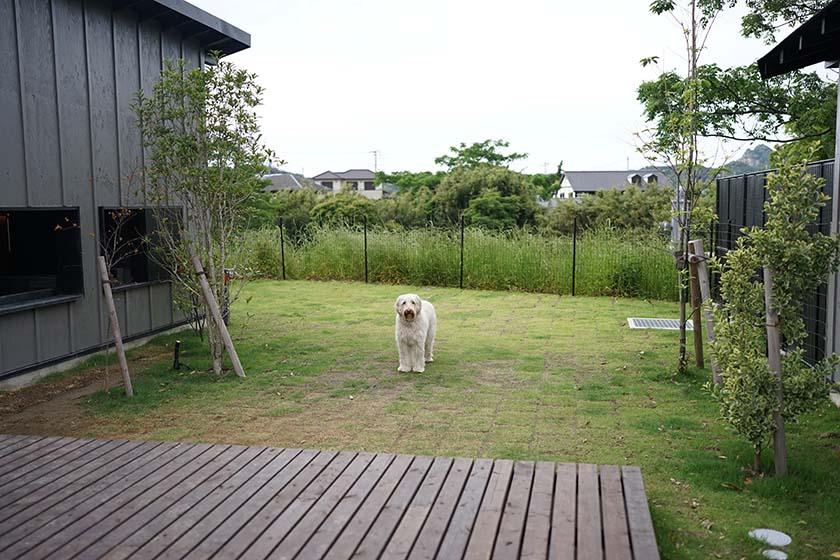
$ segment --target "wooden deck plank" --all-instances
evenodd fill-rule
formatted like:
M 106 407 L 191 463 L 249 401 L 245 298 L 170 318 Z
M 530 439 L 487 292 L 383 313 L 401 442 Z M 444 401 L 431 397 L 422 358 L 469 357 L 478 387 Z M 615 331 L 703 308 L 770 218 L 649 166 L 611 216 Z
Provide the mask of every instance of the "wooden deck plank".
M 0 454 L 7 450 L 0 465 L 0 555 L 3 559 L 150 558 L 345 559 L 520 558 L 530 560 L 660 560 L 639 467 L 435 457 L 235 446 L 6 436 L 0 434 Z
M 63 438 L 53 437 L 45 437 L 41 438 L 34 438 L 30 441 L 20 442 L 20 444 L 0 457 L 0 472 L 5 473 L 7 465 L 13 465 L 21 461 L 21 459 L 33 454 L 44 453 L 48 453 L 51 447 Z
M 54 463 L 49 463 L 22 476 L 8 477 L 0 486 L 0 504 L 11 504 L 21 496 L 31 492 L 33 488 L 41 488 L 59 479 L 68 479 L 72 473 L 77 472 L 83 467 L 91 465 L 96 458 L 119 446 L 128 443 L 104 440 L 77 440 L 88 443 L 82 448 L 74 451 L 58 459 Z M 5 518 L 2 512 L 4 506 L 0 505 L 0 520 Z
M 436 457 L 433 462 L 431 468 L 409 504 L 390 538 L 378 544 L 387 544 L 380 558 L 387 560 L 394 560 L 406 558 L 411 551 L 412 547 L 426 520 L 445 482 L 454 463 L 453 458 L 443 457 Z M 373 548 L 368 546 L 366 550 L 370 550 Z
M 167 504 L 166 496 L 172 493 L 182 496 L 226 465 L 242 452 L 246 448 L 239 446 L 233 448 L 229 446 L 213 446 L 199 457 L 179 466 L 168 475 L 159 471 L 148 477 L 125 493 L 118 496 L 120 500 L 110 500 L 106 507 L 99 507 L 86 515 L 84 522 L 89 523 L 89 527 L 60 548 L 61 557 L 68 558 L 80 553 L 140 512 L 162 513 Z M 121 500 L 122 504 L 114 503 Z
M 353 452 L 341 452 L 320 471 L 312 477 L 300 476 L 279 494 L 277 499 L 273 501 L 272 507 L 267 507 L 256 517 L 265 528 L 259 536 L 246 545 L 243 553 L 237 548 L 245 543 L 236 539 L 220 551 L 223 557 L 238 557 L 241 553 L 243 557 L 256 559 L 267 558 L 272 552 L 314 505 L 333 485 L 353 462 L 358 455 Z M 288 495 L 288 499 L 278 499 L 284 492 Z
M 102 479 L 118 469 L 126 462 L 145 457 L 153 453 L 155 448 L 162 447 L 162 443 L 114 441 L 99 449 L 100 453 L 89 461 L 86 457 L 77 462 L 67 464 L 56 472 L 57 477 L 47 484 L 39 485 L 37 481 L 17 489 L 4 497 L 5 506 L 0 510 L 0 535 L 7 537 L 10 531 L 39 515 L 49 519 L 64 511 L 71 498 L 94 482 Z
M 220 524 L 185 555 L 172 556 L 169 550 L 162 558 L 190 558 L 203 559 L 211 556 L 226 544 L 226 557 L 235 558 L 260 536 L 276 515 L 283 511 L 339 454 L 334 451 L 320 451 L 304 464 L 305 457 L 292 467 L 284 469 L 279 475 L 269 480 L 260 492 L 255 492 L 232 512 L 237 521 Z M 218 521 L 226 521 L 228 515 Z
M 186 551 L 194 545 L 201 536 L 209 532 L 210 528 L 203 529 L 197 527 L 200 523 L 220 507 L 224 507 L 229 500 L 239 503 L 244 498 L 240 495 L 258 491 L 266 481 L 301 454 L 301 450 L 294 449 L 286 450 L 269 449 L 255 458 L 223 484 L 213 490 L 205 497 L 181 513 L 177 510 L 166 513 L 149 526 L 145 527 L 143 532 L 134 536 L 109 553 L 109 558 L 124 558 L 136 552 L 138 558 L 156 558 L 170 546 L 182 547 Z M 192 540 L 180 541 L 192 528 L 196 528 L 197 535 Z M 207 525 L 213 521 L 208 519 Z
M 631 542 L 635 560 L 660 560 L 651 518 L 640 469 L 635 466 L 625 466 L 621 468 L 625 503 L 628 514 L 628 522 Z
M 299 552 L 299 559 L 323 557 L 363 504 L 372 493 L 378 489 L 391 486 L 389 479 L 399 479 L 410 463 L 411 458 L 405 455 L 397 457 L 387 454 L 377 454 L 365 471 L 347 492 L 329 515 L 314 532 Z
M 408 492 L 410 487 L 412 493 L 422 480 L 431 463 L 431 459 L 427 457 L 417 457 L 406 455 L 398 455 L 388 469 L 331 544 L 326 548 L 322 545 L 311 550 L 313 558 L 319 558 L 329 550 L 328 557 L 335 560 L 345 560 L 350 559 L 378 518 L 380 513 L 398 490 Z M 311 551 L 308 545 L 302 553 L 306 552 Z
M 134 515 L 117 526 L 86 549 L 82 556 L 96 558 L 106 555 L 110 558 L 124 557 L 146 542 L 148 535 L 155 535 L 166 527 L 169 523 L 196 505 L 221 485 L 226 483 L 232 476 L 247 465 L 257 456 L 266 451 L 267 448 L 236 446 L 232 446 L 227 452 L 213 461 L 202 470 L 210 471 L 216 465 L 223 462 L 226 457 L 232 457 L 228 462 L 204 478 L 201 472 L 168 492 L 150 507 L 145 507 Z
M 60 456 L 62 453 L 62 449 L 76 441 L 75 438 L 46 438 L 39 442 L 26 448 L 24 453 L 4 462 L 0 466 L 0 478 L 5 478 L 5 475 L 13 471 L 24 473 L 32 469 L 31 465 L 44 457 L 55 456 Z
M 375 459 L 375 455 L 367 453 L 361 453 L 355 457 L 353 461 L 327 490 L 316 496 L 316 501 L 309 511 L 300 520 L 275 547 L 271 554 L 272 560 L 290 560 L 295 557 L 326 520 L 333 515 L 334 511 L 352 489 L 362 478 Z M 280 536 L 269 529 L 260 540 L 269 536 L 275 539 Z M 300 500 L 306 500 L 306 496 L 302 495 Z M 290 508 L 282 515 L 287 516 Z M 384 456 L 390 462 L 391 456 Z M 385 469 L 379 468 L 380 473 Z M 306 492 L 310 492 L 312 485 Z
M 598 477 L 597 466 L 592 464 L 578 464 L 577 525 L 577 560 L 599 560 L 603 559 L 602 540 L 602 531 Z
M 555 478 L 555 491 L 552 515 L 552 524 L 549 545 L 549 560 L 575 560 L 575 555 L 577 492 L 577 465 L 573 463 L 560 463 L 556 465 Z
M 473 465 L 473 459 L 458 458 L 454 462 L 420 532 L 417 537 L 409 555 L 411 560 L 426 560 L 435 558 L 443 536 L 445 534 Z
M 16 452 L 21 449 L 33 444 L 43 439 L 43 436 L 19 436 L 14 440 L 0 450 L 0 464 L 3 463 L 7 456 Z
M 63 465 L 87 455 L 94 449 L 107 443 L 103 440 L 90 440 L 76 439 L 69 445 L 64 447 L 61 452 L 51 454 L 44 456 L 15 472 L 13 477 L 5 477 L 5 480 L 0 480 L 0 501 L 3 496 L 24 485 L 37 480 L 40 485 L 47 479 L 51 480 L 50 473 Z
M 599 472 L 603 529 L 604 555 L 607 560 L 632 560 L 628 528 L 628 524 L 622 487 L 621 473 L 619 467 L 612 465 L 600 465 Z
M 501 560 L 518 558 L 521 547 L 526 518 L 535 468 L 535 463 L 528 461 L 517 461 L 514 465 L 513 476 L 498 531 L 492 557 Z
M 534 477 L 525 525 L 520 558 L 527 560 L 542 560 L 547 558 L 548 552 L 551 527 L 552 505 L 555 488 L 555 462 L 536 462 Z
M 461 558 L 464 554 L 486 489 L 493 469 L 493 461 L 489 459 L 475 459 L 470 474 L 447 529 L 443 537 L 438 553 L 438 558 Z
M 338 544 L 331 549 L 337 552 L 336 558 L 346 558 L 351 557 L 355 560 L 362 558 L 378 558 L 385 547 L 417 492 L 428 475 L 435 458 L 422 456 L 416 458 L 385 504 L 376 514 L 376 518 L 369 527 L 366 534 L 359 536 L 354 534 L 350 540 L 354 540 L 359 543 L 355 549 L 349 546 L 345 549 L 339 548 Z M 350 526 L 353 530 L 360 527 Z M 330 557 L 334 556 L 331 551 Z
M 180 444 L 171 447 L 139 468 L 135 468 L 136 463 L 128 464 L 102 481 L 98 481 L 74 497 L 73 506 L 60 516 L 52 519 L 14 544 L 5 553 L 12 555 L 25 553 L 27 559 L 44 558 L 54 552 L 64 544 L 76 538 L 93 527 L 97 521 L 115 510 L 128 500 L 132 499 L 158 481 L 175 473 L 182 467 L 196 462 L 212 448 L 208 445 L 191 445 Z
M 492 472 L 465 552 L 464 558 L 471 560 L 486 560 L 491 558 L 499 526 L 505 506 L 514 466 L 513 462 L 508 460 L 498 460 L 494 463 Z

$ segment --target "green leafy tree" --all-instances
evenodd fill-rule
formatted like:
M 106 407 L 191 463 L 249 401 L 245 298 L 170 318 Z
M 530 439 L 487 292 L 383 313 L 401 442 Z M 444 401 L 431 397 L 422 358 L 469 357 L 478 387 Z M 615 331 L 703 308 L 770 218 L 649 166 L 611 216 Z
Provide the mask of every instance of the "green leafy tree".
M 487 189 L 478 196 L 471 199 L 468 206 L 464 212 L 465 222 L 469 225 L 493 230 L 510 229 L 516 226 L 519 209 L 519 199 L 515 196 L 504 196 L 494 189 Z
M 324 199 L 313 189 L 307 187 L 298 190 L 282 191 L 273 194 L 272 201 L 275 212 L 275 222 L 282 218 L 285 231 L 293 241 L 300 240 L 311 220 L 312 210 Z
M 459 146 L 450 147 L 450 154 L 442 155 L 435 159 L 435 163 L 443 166 L 450 171 L 459 168 L 473 168 L 484 165 L 508 167 L 513 162 L 529 157 L 527 153 L 517 153 L 503 154 L 499 150 L 509 148 L 509 142 L 504 140 L 493 140 L 489 139 L 482 142 L 476 142 L 469 146 L 462 142 Z
M 376 173 L 376 180 L 377 184 L 386 183 L 397 185 L 400 193 L 404 193 L 408 191 L 414 192 L 424 188 L 433 191 L 436 189 L 445 175 L 445 173 L 440 171 L 432 173 L 427 171 L 421 172 L 400 171 L 389 174 L 381 171 Z
M 138 92 L 134 108 L 143 143 L 148 155 L 145 165 L 144 188 L 148 201 L 160 209 L 156 217 L 161 225 L 154 236 L 158 250 L 156 256 L 175 284 L 178 293 L 175 301 L 188 313 L 192 313 L 193 301 L 203 301 L 198 281 L 189 258 L 189 248 L 195 250 L 204 266 L 207 279 L 218 301 L 223 301 L 225 289 L 223 278 L 227 267 L 232 242 L 244 222 L 251 201 L 262 188 L 264 182 L 260 179 L 272 154 L 261 143 L 256 109 L 262 99 L 262 89 L 256 84 L 256 76 L 216 57 L 214 63 L 202 68 L 188 69 L 184 63 L 167 64 L 151 93 Z M 219 375 L 222 371 L 223 344 L 211 312 L 205 308 L 213 369 Z M 180 223 L 167 208 L 173 200 L 184 208 L 187 223 Z
M 320 225 L 361 225 L 366 216 L 370 219 L 377 215 L 375 203 L 363 196 L 356 193 L 341 193 L 328 197 L 311 209 L 310 214 L 311 220 Z
M 818 138 L 823 144 L 814 157 L 834 157 L 834 128 L 836 109 L 836 85 L 812 72 L 798 71 L 761 81 L 755 64 L 723 70 L 711 64 L 698 66 L 698 76 L 702 81 L 703 87 L 698 96 L 698 114 L 700 135 L 747 141 L 763 140 L 786 144 Z M 802 23 L 828 4 L 830 0 L 697 0 L 694 7 L 704 27 L 708 26 L 726 9 L 739 5 L 746 10 L 741 20 L 743 36 L 760 38 L 769 44 L 775 41 L 776 32 L 790 25 Z M 649 120 L 654 120 L 654 116 L 677 112 L 672 103 L 679 103 L 680 96 L 669 94 L 685 87 L 679 75 L 667 70 L 656 80 L 643 83 L 638 92 Z M 650 7 L 656 14 L 671 11 L 679 4 L 673 0 L 656 0 Z M 645 60 L 654 61 L 655 57 Z
M 515 224 L 521 226 L 535 223 L 535 217 L 539 210 L 533 187 L 524 175 L 502 167 L 484 164 L 473 168 L 458 167 L 445 177 L 436 191 L 433 199 L 434 213 L 438 224 L 456 224 L 469 205 L 471 200 L 480 196 L 486 191 L 494 191 L 503 197 L 512 197 L 516 202 Z
M 421 187 L 417 189 L 407 190 L 398 192 L 396 196 L 380 200 L 376 204 L 380 221 L 387 226 L 393 228 L 414 228 L 427 226 L 432 221 L 433 201 L 434 194 L 429 188 Z
M 804 361 L 806 332 L 802 314 L 805 301 L 838 265 L 838 241 L 828 236 L 808 231 L 828 197 L 821 193 L 822 179 L 808 173 L 805 165 L 814 155 L 808 152 L 800 162 L 785 162 L 768 178 L 765 228 L 751 228 L 738 241 L 737 248 L 726 255 L 720 280 L 720 288 L 724 303 L 715 310 L 716 341 L 712 348 L 721 370 L 722 385 L 715 390 L 724 420 L 753 446 L 754 454 L 754 470 L 760 470 L 761 453 L 771 440 L 775 428 L 773 414 L 779 410 L 785 422 L 795 422 L 798 416 L 825 402 L 827 387 L 825 380 L 838 362 L 835 355 L 810 366 Z M 774 270 L 773 306 L 779 314 L 779 327 L 786 347 L 782 356 L 781 383 L 770 373 L 767 356 L 766 319 L 763 282 L 757 272 L 765 267 Z M 783 397 L 780 405 L 777 391 L 780 387 Z

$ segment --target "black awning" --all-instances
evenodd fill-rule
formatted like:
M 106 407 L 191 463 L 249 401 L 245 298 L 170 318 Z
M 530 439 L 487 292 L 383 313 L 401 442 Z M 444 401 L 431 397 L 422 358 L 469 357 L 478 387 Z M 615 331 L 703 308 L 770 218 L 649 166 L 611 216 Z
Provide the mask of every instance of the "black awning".
M 840 0 L 834 0 L 810 19 L 799 27 L 757 62 L 761 76 L 765 79 L 780 75 L 824 61 L 834 61 L 840 59 Z
M 207 12 L 183 0 L 111 0 L 114 10 L 128 8 L 137 13 L 141 19 L 153 19 L 159 21 L 163 30 L 177 28 L 185 37 L 196 39 L 205 51 L 219 51 L 226 56 L 250 47 L 251 39 L 250 34 Z

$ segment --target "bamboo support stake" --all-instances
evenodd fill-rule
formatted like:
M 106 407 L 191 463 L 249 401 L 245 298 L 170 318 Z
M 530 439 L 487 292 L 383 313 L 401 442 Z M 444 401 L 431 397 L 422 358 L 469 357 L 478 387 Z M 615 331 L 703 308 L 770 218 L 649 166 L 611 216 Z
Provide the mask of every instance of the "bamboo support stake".
M 696 263 L 697 271 L 697 275 L 701 296 L 707 340 L 710 346 L 713 347 L 715 341 L 714 322 L 712 311 L 712 304 L 711 293 L 708 270 L 706 264 L 706 257 L 703 246 L 702 240 L 694 240 L 689 242 L 690 255 L 689 260 Z M 710 355 L 710 362 L 714 385 L 719 388 L 722 383 L 718 364 L 713 355 Z
M 705 368 L 702 334 L 701 301 L 701 296 L 697 268 L 697 263 L 689 261 L 690 284 L 692 311 L 695 364 L 697 368 Z
M 110 279 L 106 262 L 104 256 L 99 256 L 98 262 L 103 292 L 109 312 L 109 316 L 111 327 L 113 337 L 122 375 L 125 392 L 128 397 L 133 397 L 133 389 L 119 325 L 117 312 L 114 302 Z
M 208 281 L 202 265 L 192 246 L 190 246 L 190 254 L 195 270 L 198 275 L 203 295 L 212 315 L 229 356 L 235 372 L 238 377 L 245 377 L 245 373 L 238 356 L 229 333 L 223 321 L 221 313 Z
M 781 338 L 779 330 L 780 319 L 773 305 L 773 270 L 766 267 L 763 269 L 766 315 L 767 321 L 766 325 L 767 337 L 768 363 L 769 369 L 776 381 L 776 389 L 777 405 L 773 413 L 774 425 L 774 434 L 773 438 L 775 474 L 779 476 L 787 475 L 787 462 L 784 419 L 781 412 L 783 407 L 783 392 L 781 374 Z

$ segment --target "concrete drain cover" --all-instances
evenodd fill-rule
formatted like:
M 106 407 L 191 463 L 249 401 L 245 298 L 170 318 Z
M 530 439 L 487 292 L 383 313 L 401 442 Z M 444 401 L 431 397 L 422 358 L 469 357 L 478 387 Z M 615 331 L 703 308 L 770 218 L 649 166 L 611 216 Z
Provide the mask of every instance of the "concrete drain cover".
M 786 546 L 792 542 L 791 537 L 786 534 L 776 530 L 764 528 L 750 530 L 749 536 L 757 540 L 776 547 L 782 547 Z
M 648 329 L 671 330 L 679 330 L 679 319 L 647 318 L 627 318 L 628 324 L 630 329 Z M 693 321 L 689 320 L 686 323 L 686 330 L 693 330 Z

